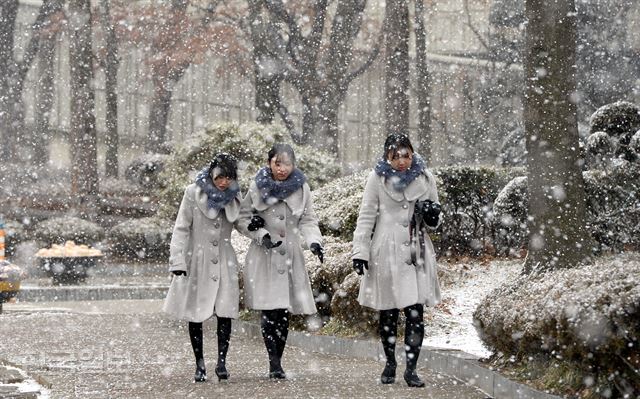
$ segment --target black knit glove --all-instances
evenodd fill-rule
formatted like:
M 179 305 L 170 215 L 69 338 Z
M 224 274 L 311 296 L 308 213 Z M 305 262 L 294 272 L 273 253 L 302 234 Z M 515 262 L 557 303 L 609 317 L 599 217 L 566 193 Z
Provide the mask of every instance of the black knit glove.
M 364 274 L 364 269 L 368 270 L 368 261 L 360 259 L 353 259 L 353 268 L 359 276 Z
M 311 243 L 310 248 L 311 252 L 318 257 L 321 263 L 323 263 L 324 257 L 324 248 L 318 243 Z
M 436 203 L 430 200 L 426 200 L 424 201 L 418 201 L 417 206 L 419 212 L 421 212 L 423 220 L 428 226 L 432 227 L 436 227 L 438 224 L 441 211 L 441 207 L 439 203 Z
M 266 249 L 270 249 L 275 248 L 281 245 L 282 243 L 282 241 L 278 241 L 274 243 L 271 240 L 271 238 L 269 234 L 266 234 L 262 239 L 262 244 Z
M 171 272 L 174 274 L 172 275 L 179 276 L 186 276 L 186 271 L 180 270 L 175 270 Z
M 250 231 L 255 231 L 265 226 L 265 222 L 263 218 L 260 216 L 256 214 L 255 213 L 252 217 L 250 222 L 247 228 Z

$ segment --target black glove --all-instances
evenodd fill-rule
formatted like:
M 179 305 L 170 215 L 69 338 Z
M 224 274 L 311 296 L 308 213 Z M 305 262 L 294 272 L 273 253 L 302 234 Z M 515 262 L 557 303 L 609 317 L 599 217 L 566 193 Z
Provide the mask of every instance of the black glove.
M 360 259 L 353 259 L 353 268 L 359 276 L 364 274 L 364 270 L 362 269 L 367 269 L 368 271 L 368 261 Z
M 263 218 L 260 216 L 256 214 L 255 213 L 252 217 L 250 222 L 247 228 L 250 231 L 255 231 L 265 226 L 265 222 Z
M 424 201 L 419 201 L 417 207 L 418 211 L 422 213 L 422 217 L 427 226 L 434 227 L 438 226 L 439 216 L 441 212 L 441 207 L 439 203 L 436 203 L 430 200 L 426 200 Z
M 310 248 L 311 252 L 318 257 L 321 263 L 323 263 L 324 255 L 324 248 L 318 243 L 311 243 Z
M 272 242 L 269 234 L 266 234 L 262 239 L 262 244 L 265 248 L 270 249 L 275 248 L 281 245 L 282 243 L 282 241 L 278 241 L 275 243 Z
M 186 271 L 180 270 L 175 270 L 171 272 L 174 274 L 172 275 L 179 276 L 186 276 Z

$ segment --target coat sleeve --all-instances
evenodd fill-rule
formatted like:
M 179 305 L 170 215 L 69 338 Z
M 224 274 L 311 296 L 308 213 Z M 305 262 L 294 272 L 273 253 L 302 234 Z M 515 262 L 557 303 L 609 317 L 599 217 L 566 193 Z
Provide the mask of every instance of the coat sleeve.
M 189 186 L 185 190 L 174 226 L 170 246 L 170 257 L 169 261 L 170 265 L 169 271 L 187 271 L 185 251 L 188 250 L 187 246 L 192 233 L 193 213 L 195 204 L 189 193 Z
M 319 228 L 318 219 L 314 212 L 311 192 L 309 186 L 305 183 L 303 187 L 305 200 L 304 210 L 299 221 L 299 229 L 305 240 L 307 247 L 310 247 L 313 242 L 322 245 L 322 236 Z
M 243 199 L 241 205 L 239 216 L 235 224 L 236 229 L 243 235 L 251 239 L 255 240 L 258 244 L 262 244 L 262 239 L 268 232 L 264 227 L 255 231 L 249 231 L 248 226 L 250 222 L 253 215 L 253 207 L 252 203 L 251 192 L 254 188 L 252 182 L 252 185 Z
M 377 176 L 375 172 L 371 172 L 366 183 L 360 208 L 352 244 L 353 244 L 352 259 L 360 259 L 369 261 L 370 253 L 370 249 L 373 230 L 378 216 L 379 204 Z

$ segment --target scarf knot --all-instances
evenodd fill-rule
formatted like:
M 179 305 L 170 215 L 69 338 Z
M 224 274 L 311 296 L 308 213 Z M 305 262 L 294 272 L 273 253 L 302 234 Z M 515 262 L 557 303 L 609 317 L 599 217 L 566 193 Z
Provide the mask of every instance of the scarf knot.
M 222 191 L 220 190 L 214 185 L 209 172 L 209 168 L 205 166 L 198 174 L 195 180 L 196 185 L 202 189 L 207 196 L 207 205 L 209 209 L 219 210 L 225 207 L 230 201 L 234 199 L 239 191 L 239 186 L 235 180 L 226 190 Z
M 425 169 L 425 163 L 419 154 L 414 153 L 411 167 L 405 171 L 399 171 L 392 168 L 390 164 L 385 158 L 381 158 L 376 164 L 375 169 L 376 174 L 391 180 L 394 190 L 401 192 L 405 190 L 409 184 L 415 180 Z
M 272 205 L 281 200 L 283 200 L 288 197 L 302 187 L 306 181 L 306 177 L 299 169 L 295 168 L 286 180 L 282 181 L 277 181 L 273 179 L 272 170 L 268 167 L 263 167 L 257 172 L 255 179 L 256 184 L 263 202 L 268 205 Z

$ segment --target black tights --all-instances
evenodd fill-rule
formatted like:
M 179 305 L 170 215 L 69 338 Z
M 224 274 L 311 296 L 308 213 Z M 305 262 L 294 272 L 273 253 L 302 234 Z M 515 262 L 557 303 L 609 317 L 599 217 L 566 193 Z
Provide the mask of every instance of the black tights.
M 269 356 L 270 362 L 279 364 L 283 354 L 288 334 L 290 314 L 287 309 L 276 309 L 272 310 L 263 310 L 261 318 L 261 330 L 267 351 Z
M 231 331 L 231 318 L 217 317 L 217 330 L 218 352 L 218 364 L 224 364 L 226 361 L 226 356 L 228 351 Z M 202 322 L 189 322 L 189 334 L 196 362 L 204 360 L 203 345 L 203 326 Z
M 415 370 L 423 340 L 424 334 L 424 323 L 423 319 L 424 307 L 422 304 L 416 304 L 403 309 L 406 318 L 405 331 L 405 346 L 407 369 L 411 370 Z M 399 315 L 399 309 L 380 310 L 379 329 L 379 333 L 387 360 L 388 365 L 395 367 L 396 363 L 395 355 L 395 351 L 397 332 L 397 323 Z

